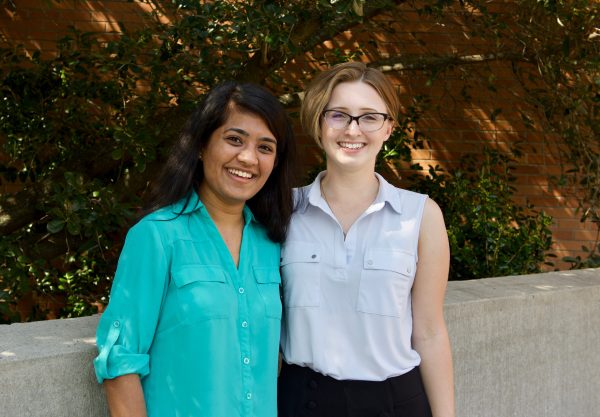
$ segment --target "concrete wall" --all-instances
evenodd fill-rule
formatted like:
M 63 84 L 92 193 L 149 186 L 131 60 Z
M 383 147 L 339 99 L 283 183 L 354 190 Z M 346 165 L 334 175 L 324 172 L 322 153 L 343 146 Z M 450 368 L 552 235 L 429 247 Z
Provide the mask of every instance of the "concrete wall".
M 446 303 L 446 316 L 453 346 L 458 417 L 600 417 L 600 269 L 561 272 L 450 283 Z M 0 417 L 106 417 L 107 413 L 102 391 L 95 381 L 91 361 L 95 355 L 94 336 L 97 317 L 82 318 L 0 326 Z
M 96 354 L 95 339 L 95 330 L 99 316 L 85 318 L 54 320 L 0 326 L 0 417 L 107 417 L 108 413 L 102 389 L 95 379 L 92 362 Z
M 458 417 L 600 417 L 600 269 L 486 279 L 482 280 L 450 283 L 446 304 L 446 317 L 453 347 Z

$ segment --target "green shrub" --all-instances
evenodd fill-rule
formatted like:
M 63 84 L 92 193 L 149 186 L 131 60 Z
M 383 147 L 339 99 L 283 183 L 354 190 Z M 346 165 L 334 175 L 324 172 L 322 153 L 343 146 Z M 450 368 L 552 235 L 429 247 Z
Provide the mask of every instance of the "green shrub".
M 591 249 L 586 246 L 582 246 L 582 251 L 587 254 L 584 258 L 579 255 L 575 256 L 566 256 L 562 258 L 563 261 L 571 264 L 571 269 L 594 268 L 600 268 L 600 244 L 598 244 L 595 249 Z
M 459 168 L 448 173 L 437 167 L 430 167 L 427 176 L 417 175 L 412 176 L 413 189 L 427 194 L 439 204 L 444 214 L 448 232 L 451 254 L 450 279 L 459 280 L 532 273 L 539 272 L 542 264 L 546 261 L 552 242 L 550 227 L 552 220 L 550 216 L 534 210 L 532 206 L 528 204 L 524 207 L 515 204 L 514 197 L 515 188 L 513 184 L 515 179 L 512 175 L 514 161 L 511 156 L 485 147 L 483 155 L 469 155 L 463 158 Z
M 181 126 L 179 114 L 187 112 L 191 103 L 189 99 L 176 108 L 169 105 L 173 97 L 165 88 L 180 88 L 183 80 L 170 76 L 165 68 L 138 65 L 135 54 L 146 47 L 143 31 L 135 39 L 124 36 L 117 41 L 102 45 L 92 35 L 73 31 L 59 43 L 58 56 L 42 61 L 37 53 L 29 57 L 17 48 L 0 50 L 0 90 L 4 99 L 0 101 L 0 183 L 17 183 L 18 193 L 0 195 L 0 322 L 88 315 L 97 311 L 96 305 L 106 302 L 107 293 L 125 230 L 132 220 L 151 173 L 155 170 L 160 150 Z M 140 96 L 139 83 L 153 86 L 152 91 Z
M 63 317 L 95 313 L 96 305 L 105 303 L 123 236 L 157 167 L 161 165 L 162 154 L 205 89 L 222 80 L 234 78 L 275 86 L 288 93 L 302 90 L 302 80 L 285 80 L 281 73 L 286 63 L 363 19 L 360 13 L 353 13 L 354 1 L 282 3 L 270 3 L 258 8 L 253 2 L 203 2 L 182 0 L 169 2 L 178 17 L 169 25 L 155 24 L 135 33 L 125 31 L 116 41 L 97 42 L 96 34 L 73 31 L 58 44 L 58 56 L 43 61 L 38 54 L 26 55 L 16 44 L 0 50 L 0 146 L 0 182 L 21 184 L 23 191 L 0 197 L 0 322 L 42 319 L 50 314 Z M 488 151 L 484 162 L 449 173 L 432 168 L 429 177 L 415 179 L 415 187 L 437 199 L 445 212 L 452 249 L 452 279 L 460 279 L 538 271 L 550 243 L 549 217 L 513 204 L 508 159 Z M 380 158 L 409 161 L 410 148 L 422 146 L 418 133 L 407 134 L 420 116 L 420 107 L 428 97 L 415 97 L 394 137 L 385 144 Z M 390 10 L 384 1 L 364 2 L 365 15 L 374 7 Z M 347 53 L 333 50 L 331 59 L 344 60 Z M 434 66 L 432 75 L 443 74 Z

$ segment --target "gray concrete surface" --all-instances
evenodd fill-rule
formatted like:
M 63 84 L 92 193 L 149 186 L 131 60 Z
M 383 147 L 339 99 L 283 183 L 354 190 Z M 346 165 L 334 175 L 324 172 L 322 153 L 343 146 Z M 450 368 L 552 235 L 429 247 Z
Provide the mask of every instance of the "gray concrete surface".
M 84 318 L 55 320 L 7 325 L 0 325 L 0 417 L 107 417 L 108 413 L 102 389 L 95 379 L 92 362 L 96 354 L 95 339 L 95 330 L 98 320 L 98 316 Z
M 517 276 L 450 283 L 446 303 L 446 318 L 453 347 L 457 406 L 457 417 L 600 417 L 600 269 Z
M 453 349 L 458 417 L 600 417 L 600 269 L 497 278 L 449 283 L 445 310 Z M 94 335 L 98 317 L 92 317 L 0 326 L 0 417 L 104 417 L 108 415 L 101 387 L 96 383 L 91 362 L 96 353 Z

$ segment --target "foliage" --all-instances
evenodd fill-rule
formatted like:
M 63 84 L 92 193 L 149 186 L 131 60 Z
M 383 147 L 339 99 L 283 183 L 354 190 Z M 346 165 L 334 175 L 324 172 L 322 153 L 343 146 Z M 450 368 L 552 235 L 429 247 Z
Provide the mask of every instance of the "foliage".
M 203 2 L 189 0 L 151 1 L 173 20 L 168 25 L 148 20 L 145 29 L 130 31 L 123 27 L 121 36 L 111 41 L 98 41 L 94 34 L 73 31 L 59 43 L 57 57 L 42 60 L 39 54 L 27 55 L 18 44 L 0 49 L 0 146 L 0 181 L 20 191 L 0 196 L 0 321 L 41 319 L 48 315 L 73 316 L 92 313 L 105 300 L 123 236 L 135 216 L 149 182 L 163 159 L 163 153 L 204 91 L 220 81 L 233 78 L 261 83 L 280 93 L 298 93 L 303 89 L 302 80 L 285 79 L 286 64 L 336 35 L 383 12 L 406 4 L 425 15 L 443 19 L 450 7 L 459 7 L 470 23 L 465 29 L 465 38 L 486 39 L 491 48 L 478 65 L 457 55 L 392 58 L 408 70 L 418 70 L 429 74 L 429 83 L 458 68 L 463 76 L 467 98 L 470 70 L 476 67 L 485 72 L 490 61 L 510 61 L 546 124 L 563 140 L 573 170 L 556 179 L 558 184 L 576 184 L 583 189 L 582 212 L 588 219 L 597 220 L 598 160 L 598 110 L 600 82 L 598 78 L 598 3 L 591 0 L 555 1 L 517 0 L 511 24 L 487 8 L 490 2 L 433 0 L 412 3 L 399 0 L 331 0 Z M 501 235 L 505 246 L 511 246 L 515 257 L 512 262 L 524 271 L 535 270 L 544 242 L 546 217 L 492 203 L 489 212 L 478 210 L 484 218 L 500 219 L 490 225 L 471 225 L 467 235 L 452 232 L 464 259 L 473 248 L 459 239 Z M 490 166 L 477 172 L 466 169 L 451 175 L 432 170 L 427 188 L 441 192 L 432 196 L 443 203 L 442 190 L 464 195 L 470 201 L 506 202 L 511 190 L 494 183 Z M 422 137 L 414 130 L 427 96 L 417 97 L 395 137 L 387 143 L 382 158 L 406 161 L 409 149 L 422 146 Z M 510 258 L 488 242 L 489 268 L 501 274 Z M 351 52 L 335 50 L 320 62 L 326 64 L 361 56 L 362 46 Z M 373 66 L 386 64 L 389 58 L 372 55 Z M 465 272 L 453 267 L 457 274 L 480 277 L 481 271 Z M 509 230 L 510 221 L 497 216 L 512 218 L 520 227 Z M 448 225 L 464 220 L 457 213 Z M 527 230 L 540 241 L 525 239 Z M 507 244 L 508 236 L 524 245 Z M 18 2 L 4 2 L 18 11 Z M 468 187 L 465 181 L 476 181 L 477 187 Z M 490 76 L 489 89 L 494 89 L 494 78 Z M 503 110 L 499 107 L 491 113 L 495 117 Z M 533 262 L 524 261 L 528 250 Z M 535 120 L 531 115 L 523 114 L 524 120 Z
M 542 212 L 535 211 L 531 205 L 523 207 L 514 203 L 514 178 L 512 174 L 515 162 L 512 156 L 486 147 L 482 155 L 471 154 L 463 157 L 460 167 L 447 174 L 438 167 L 430 167 L 427 176 L 414 175 L 412 181 L 415 189 L 427 194 L 440 205 L 446 220 L 451 252 L 450 279 L 457 280 L 524 274 L 539 272 L 552 243 L 550 227 L 552 219 Z
M 150 21 L 143 30 L 129 31 L 122 27 L 122 36 L 107 42 L 98 40 L 96 34 L 73 31 L 59 42 L 57 57 L 41 60 L 39 52 L 30 56 L 17 44 L 0 50 L 0 73 L 2 97 L 0 101 L 0 181 L 4 184 L 16 184 L 20 191 L 0 196 L 0 250 L 0 321 L 40 319 L 48 315 L 75 316 L 93 312 L 97 303 L 104 303 L 125 230 L 133 221 L 148 184 L 163 159 L 163 153 L 205 90 L 221 81 L 233 78 L 265 84 L 278 82 L 277 70 L 291 58 L 395 2 L 379 0 L 365 5 L 357 0 L 281 2 L 204 2 L 181 0 L 162 3 L 162 10 L 174 18 L 169 25 Z
M 522 113 L 523 121 L 527 124 L 540 123 L 543 130 L 555 133 L 548 137 L 548 149 L 553 149 L 563 165 L 563 173 L 552 178 L 554 184 L 578 199 L 581 219 L 600 227 L 600 25 L 600 3 L 596 0 L 517 0 L 510 6 L 512 11 L 510 20 L 491 10 L 490 2 L 468 1 L 469 5 L 484 16 L 471 29 L 472 34 L 477 33 L 497 46 L 495 51 L 488 51 L 492 59 L 511 62 L 514 72 L 526 93 L 524 97 L 539 113 Z M 596 252 L 591 250 L 588 257 L 592 257 Z M 503 111 L 501 105 L 495 110 Z
M 591 249 L 584 245 L 582 248 L 583 252 L 587 254 L 585 257 L 579 255 L 575 256 L 568 256 L 563 258 L 564 261 L 571 263 L 571 269 L 594 268 L 600 268 L 600 243 Z
M 80 307 L 93 287 L 80 291 L 86 280 L 95 283 L 110 275 L 113 268 L 114 241 L 119 239 L 121 230 L 131 217 L 136 198 L 131 189 L 130 171 L 143 172 L 155 156 L 151 142 L 162 135 L 159 115 L 162 103 L 169 98 L 155 93 L 139 97 L 135 92 L 137 77 L 132 77 L 139 69 L 126 53 L 135 47 L 127 37 L 102 49 L 87 35 L 75 32 L 60 43 L 60 55 L 55 60 L 43 61 L 36 55 L 30 60 L 16 51 L 4 50 L 1 55 L 6 64 L 1 68 L 3 100 L 0 104 L 0 130 L 3 136 L 4 152 L 9 161 L 0 165 L 2 181 L 20 183 L 24 189 L 15 195 L 3 196 L 1 203 L 4 216 L 3 231 L 10 233 L 2 242 L 7 246 L 0 259 L 5 296 L 12 302 L 0 303 L 1 313 L 8 314 L 15 310 L 14 302 L 30 292 L 38 296 L 67 300 L 66 314 L 90 313 L 90 309 Z M 45 311 L 36 311 L 31 318 L 43 318 Z M 27 306 L 17 305 L 16 310 L 26 310 Z M 79 281 L 76 286 L 71 283 L 75 275 Z

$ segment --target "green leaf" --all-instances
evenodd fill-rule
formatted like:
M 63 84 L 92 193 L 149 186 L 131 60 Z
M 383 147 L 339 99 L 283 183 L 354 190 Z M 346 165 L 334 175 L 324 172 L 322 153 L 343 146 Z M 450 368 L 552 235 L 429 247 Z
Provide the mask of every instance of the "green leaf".
M 79 222 L 75 222 L 68 222 L 67 225 L 67 231 L 72 235 L 76 235 L 80 234 L 80 226 Z
M 54 234 L 59 232 L 63 229 L 65 224 L 64 220 L 58 219 L 54 219 L 56 220 L 52 220 L 47 223 L 47 229 L 49 232 Z
M 111 152 L 111 156 L 113 160 L 119 160 L 123 158 L 123 150 L 121 149 L 116 149 Z

